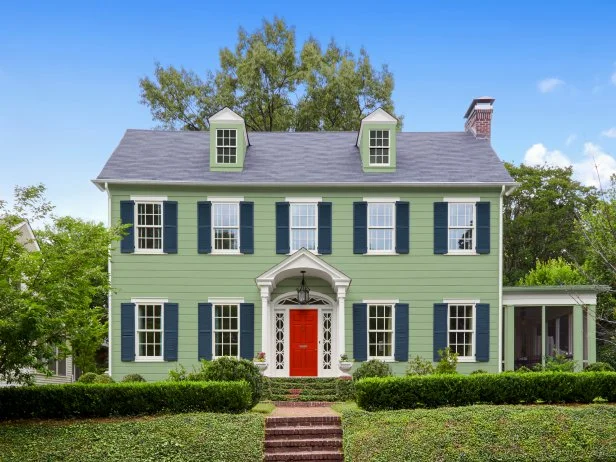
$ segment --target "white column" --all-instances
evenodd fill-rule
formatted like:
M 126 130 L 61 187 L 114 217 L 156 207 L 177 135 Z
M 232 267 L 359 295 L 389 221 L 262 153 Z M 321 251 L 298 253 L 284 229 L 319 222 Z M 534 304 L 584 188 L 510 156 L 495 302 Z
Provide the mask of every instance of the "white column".
M 338 286 L 337 288 L 338 310 L 337 325 L 338 337 L 336 357 L 332 359 L 332 363 L 336 364 L 341 354 L 345 353 L 350 354 L 345 351 L 345 303 L 347 287 L 343 286 L 344 287 Z
M 272 362 L 274 358 L 272 358 L 270 348 L 270 318 L 270 287 L 260 287 L 262 305 L 261 306 L 262 329 L 261 338 L 262 336 L 261 351 L 265 352 L 266 361 L 268 362 L 268 366 L 265 372 L 269 372 L 271 369 Z

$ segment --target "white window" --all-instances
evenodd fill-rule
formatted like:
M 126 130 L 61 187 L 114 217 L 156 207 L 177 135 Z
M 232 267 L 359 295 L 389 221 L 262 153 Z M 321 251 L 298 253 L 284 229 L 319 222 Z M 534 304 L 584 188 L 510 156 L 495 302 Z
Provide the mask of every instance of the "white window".
M 136 306 L 136 327 L 137 359 L 163 359 L 163 304 L 157 303 L 138 303 Z
M 290 203 L 290 250 L 293 252 L 302 248 L 313 251 L 317 251 L 317 234 L 318 232 L 317 203 Z
M 239 248 L 240 235 L 239 228 L 240 224 L 239 213 L 239 202 L 227 203 L 212 203 L 212 237 L 213 241 L 212 245 L 213 253 L 239 253 Z
M 394 233 L 395 227 L 395 203 L 368 203 L 368 253 L 389 253 L 395 251 Z
M 237 161 L 237 129 L 216 129 L 216 136 L 217 162 L 219 164 L 235 164 Z
M 389 158 L 390 140 L 390 130 L 370 130 L 369 157 L 369 165 L 383 165 L 387 166 L 390 162 Z
M 474 342 L 475 338 L 474 333 L 475 325 L 474 316 L 475 304 L 450 304 L 448 308 L 449 310 L 448 337 L 448 345 L 453 353 L 458 353 L 460 359 L 474 359 Z
M 67 365 L 66 358 L 62 358 L 60 359 L 51 359 L 48 363 L 48 367 L 52 374 L 58 376 L 67 376 Z M 60 351 L 58 348 L 55 348 L 54 353 L 55 358 L 58 358 Z
M 448 203 L 448 251 L 453 253 L 458 252 L 474 252 L 475 248 L 475 203 Z
M 239 357 L 239 304 L 214 304 L 214 357 L 230 356 Z
M 135 202 L 137 220 L 135 237 L 136 239 L 136 250 L 155 253 L 162 253 L 163 225 L 163 221 L 162 202 Z
M 393 359 L 394 331 L 393 315 L 394 309 L 394 304 L 368 304 L 368 359 Z

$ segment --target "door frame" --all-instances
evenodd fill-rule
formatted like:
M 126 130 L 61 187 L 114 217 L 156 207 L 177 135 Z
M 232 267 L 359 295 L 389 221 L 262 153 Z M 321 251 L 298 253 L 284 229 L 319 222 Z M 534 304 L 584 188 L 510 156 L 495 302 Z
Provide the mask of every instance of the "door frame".
M 298 357 L 294 357 L 291 345 L 291 341 L 294 334 L 292 327 L 291 319 L 294 317 L 307 312 L 311 313 L 309 320 L 309 323 L 303 325 L 309 325 L 313 323 L 313 327 L 315 330 L 311 336 L 316 343 L 316 352 L 313 353 L 314 357 L 310 359 L 310 364 L 305 364 L 302 369 L 310 369 L 314 371 L 314 375 L 299 375 L 295 374 L 291 377 L 318 377 L 319 373 L 319 361 L 320 345 L 322 337 L 319 333 L 320 314 L 318 308 L 315 307 L 311 309 L 307 308 L 303 309 L 295 309 L 291 307 L 288 311 L 289 317 L 289 342 L 290 346 L 289 351 L 289 376 L 292 364 L 295 361 L 301 362 Z M 295 322 L 303 321 L 303 319 L 299 319 L 296 317 Z M 296 336 L 299 334 L 295 331 Z

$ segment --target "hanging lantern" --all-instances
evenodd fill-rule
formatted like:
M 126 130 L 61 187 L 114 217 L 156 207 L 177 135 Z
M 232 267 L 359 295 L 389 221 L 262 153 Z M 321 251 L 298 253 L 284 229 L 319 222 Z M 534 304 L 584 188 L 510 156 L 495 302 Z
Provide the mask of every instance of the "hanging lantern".
M 304 273 L 307 271 L 301 271 L 302 275 L 301 285 L 297 288 L 298 300 L 299 304 L 302 305 L 307 304 L 309 300 L 309 296 L 310 290 L 307 286 L 306 287 Z

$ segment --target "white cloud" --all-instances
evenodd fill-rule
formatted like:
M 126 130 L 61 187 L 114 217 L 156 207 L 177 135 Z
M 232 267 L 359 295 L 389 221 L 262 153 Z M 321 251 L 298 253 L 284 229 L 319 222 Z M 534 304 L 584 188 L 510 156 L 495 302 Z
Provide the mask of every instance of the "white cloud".
M 560 86 L 564 85 L 566 83 L 562 80 L 557 78 L 547 78 L 538 82 L 537 86 L 539 91 L 542 93 L 547 93 L 551 92 L 555 90 Z
M 526 151 L 523 162 L 524 164 L 532 166 L 549 165 L 559 167 L 565 167 L 572 166 L 573 170 L 573 177 L 582 183 L 589 186 L 597 186 L 602 185 L 605 187 L 609 181 L 611 175 L 616 174 L 616 160 L 613 156 L 606 152 L 599 146 L 590 142 L 585 142 L 581 160 L 577 161 L 573 161 L 566 155 L 560 151 L 556 150 L 550 150 L 542 143 L 535 144 Z
M 565 142 L 566 147 L 567 146 L 569 146 L 577 139 L 577 135 L 576 134 L 572 134 L 568 136 Z
M 613 127 L 609 129 L 604 131 L 601 133 L 602 135 L 603 136 L 611 138 L 616 138 L 616 127 Z
M 616 71 L 612 74 L 611 79 L 611 81 L 613 85 L 616 85 Z

